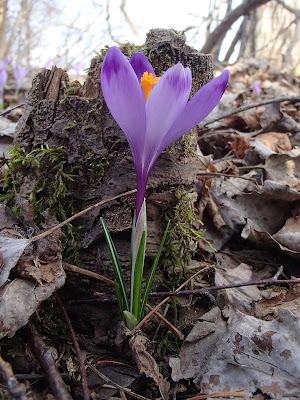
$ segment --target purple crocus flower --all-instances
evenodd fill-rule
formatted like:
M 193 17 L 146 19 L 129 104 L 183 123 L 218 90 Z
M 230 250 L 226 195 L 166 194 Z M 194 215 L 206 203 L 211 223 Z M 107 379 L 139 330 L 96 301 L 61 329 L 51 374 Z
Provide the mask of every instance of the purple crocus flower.
M 229 71 L 225 70 L 220 76 L 212 80 L 205 85 L 188 101 L 190 93 L 192 80 L 190 68 L 185 68 L 180 62 L 167 70 L 160 79 L 156 78 L 153 68 L 143 53 L 135 53 L 129 61 L 117 47 L 110 47 L 107 52 L 103 62 L 101 73 L 101 87 L 107 105 L 112 115 L 127 137 L 133 156 L 137 179 L 136 212 L 137 218 L 143 202 L 148 178 L 155 161 L 166 147 L 201 122 L 212 110 L 218 103 L 224 93 L 229 77 Z
M 25 67 L 22 67 L 14 66 L 14 75 L 16 83 L 16 90 L 17 92 L 20 88 L 22 82 L 28 73 L 29 73 L 30 69 Z

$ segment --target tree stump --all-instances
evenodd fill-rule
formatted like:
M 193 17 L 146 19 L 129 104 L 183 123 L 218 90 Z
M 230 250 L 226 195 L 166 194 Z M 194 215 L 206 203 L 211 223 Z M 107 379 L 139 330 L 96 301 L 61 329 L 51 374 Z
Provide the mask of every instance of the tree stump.
M 103 58 L 102 54 L 92 60 L 86 81 L 82 87 L 78 81 L 70 83 L 68 76 L 62 69 L 54 67 L 51 71 L 44 68 L 35 78 L 26 100 L 24 113 L 17 126 L 16 144 L 25 149 L 25 155 L 44 145 L 50 148 L 62 148 L 65 157 L 63 167 L 65 172 L 74 177 L 65 183 L 70 196 L 77 209 L 83 209 L 102 200 L 107 199 L 136 187 L 136 179 L 132 156 L 125 136 L 116 123 L 107 108 L 101 92 L 100 73 Z M 198 134 L 198 129 L 194 127 L 186 136 L 169 147 L 158 159 L 151 173 L 146 194 L 148 213 L 148 232 L 147 257 L 153 257 L 161 239 L 164 227 L 160 217 L 163 211 L 170 210 L 176 203 L 175 189 L 186 191 L 192 189 L 199 169 L 199 160 L 187 149 L 186 142 L 194 148 Z M 83 267 L 113 278 L 113 273 L 98 217 L 103 217 L 113 237 L 123 266 L 128 269 L 129 259 L 130 231 L 135 203 L 135 196 L 130 196 L 110 203 L 85 215 L 81 220 L 81 238 L 78 244 L 79 252 Z M 212 78 L 212 60 L 210 55 L 203 55 L 185 44 L 185 35 L 172 30 L 153 30 L 148 33 L 146 43 L 138 49 L 130 45 L 121 46 L 121 50 L 129 57 L 136 51 L 143 51 L 153 66 L 158 77 L 169 67 L 179 62 L 191 68 L 193 80 L 192 94 Z M 38 174 L 35 168 L 26 171 L 26 175 L 20 172 L 18 179 L 20 183 L 20 196 L 29 199 L 31 193 L 40 189 L 39 179 L 46 174 L 52 174 L 48 164 L 41 159 Z M 107 293 L 107 286 L 100 282 L 92 285 L 95 291 Z

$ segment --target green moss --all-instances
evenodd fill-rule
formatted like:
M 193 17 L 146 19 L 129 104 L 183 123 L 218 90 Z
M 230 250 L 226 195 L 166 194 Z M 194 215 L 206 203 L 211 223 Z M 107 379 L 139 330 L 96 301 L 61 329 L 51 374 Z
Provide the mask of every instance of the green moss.
M 178 190 L 176 194 L 178 201 L 172 212 L 166 214 L 166 218 L 171 220 L 171 222 L 165 246 L 164 266 L 168 273 L 174 277 L 170 288 L 174 291 L 184 274 L 186 266 L 190 263 L 193 253 L 197 250 L 199 241 L 203 241 L 212 248 L 209 242 L 205 239 L 204 235 L 205 231 L 198 229 L 203 225 L 202 221 L 196 218 L 195 213 L 194 202 L 190 192 L 188 192 L 181 194 Z
M 69 130 L 74 129 L 77 125 L 77 124 L 74 120 L 74 124 L 71 124 L 64 127 L 64 130 Z
M 72 82 L 67 83 L 67 85 L 64 90 L 64 98 L 59 102 L 62 104 L 64 103 L 69 96 L 74 96 L 78 95 L 79 91 L 79 90 L 81 87 L 81 86 L 80 82 L 76 81 L 72 81 Z
M 92 178 L 93 183 L 101 183 L 107 168 L 110 164 L 112 159 L 115 157 L 116 153 L 117 152 L 113 152 L 106 155 L 101 156 L 100 158 L 96 158 L 94 154 L 88 151 L 87 158 L 89 164 L 88 169 Z
M 169 356 L 178 356 L 181 346 L 182 343 L 180 339 L 170 330 L 168 330 L 164 329 L 160 331 L 160 336 L 158 341 L 156 350 L 159 357 L 162 357 L 166 355 Z M 178 324 L 177 328 L 182 331 L 182 326 L 179 326 L 182 324 Z
M 137 52 L 141 51 L 141 46 L 138 46 L 128 42 L 124 44 L 120 44 L 119 48 L 123 53 L 125 55 L 129 58 L 134 54 Z
M 0 201 L 5 201 L 12 209 L 18 217 L 22 217 L 22 209 L 19 203 L 19 199 L 21 187 L 20 182 L 24 183 L 25 179 L 29 187 L 25 189 L 27 194 L 21 193 L 27 198 L 32 208 L 34 221 L 38 226 L 43 220 L 42 212 L 48 209 L 50 213 L 56 217 L 60 223 L 72 215 L 79 211 L 76 206 L 69 190 L 67 186 L 75 180 L 77 167 L 71 166 L 67 163 L 67 159 L 62 148 L 50 148 L 47 146 L 35 149 L 28 153 L 22 148 L 15 145 L 9 152 L 9 169 L 6 170 L 2 181 L 3 185 L 3 191 L 0 195 Z M 65 238 L 63 245 L 65 247 L 70 246 L 73 253 L 79 236 L 79 227 L 75 228 L 72 224 L 68 224 L 64 229 Z

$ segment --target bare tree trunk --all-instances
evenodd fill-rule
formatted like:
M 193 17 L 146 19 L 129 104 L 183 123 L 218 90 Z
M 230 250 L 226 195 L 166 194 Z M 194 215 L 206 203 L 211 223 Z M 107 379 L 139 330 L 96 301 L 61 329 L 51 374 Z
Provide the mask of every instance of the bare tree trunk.
M 239 28 L 227 52 L 223 61 L 226 63 L 228 63 L 230 58 L 232 55 L 235 49 L 235 47 L 238 43 L 238 42 L 242 40 L 243 32 L 245 31 L 246 19 L 245 17 Z
M 300 17 L 300 9 L 293 8 L 300 2 L 297 0 L 276 0 L 276 2 L 271 2 L 262 7 L 253 11 L 247 24 L 247 30 L 246 34 L 242 40 L 240 55 L 246 57 L 261 57 L 266 58 L 274 65 L 278 68 L 286 68 L 287 66 L 292 69 L 299 63 L 300 43 L 299 31 Z
M 245 16 L 243 23 L 243 29 L 241 37 L 241 43 L 238 58 L 246 56 L 256 57 L 257 26 L 257 10 L 255 9 L 249 13 L 249 16 Z
M 246 15 L 253 9 L 262 5 L 270 1 L 271 0 L 245 0 L 241 5 L 237 7 L 229 13 L 225 19 L 216 28 L 210 35 L 207 40 L 205 44 L 199 52 L 206 53 L 211 53 L 215 46 L 219 41 L 227 32 L 235 21 L 237 21 L 240 16 Z
M 6 55 L 6 24 L 8 5 L 8 0 L 0 0 L 0 60 L 4 59 Z
M 221 50 L 222 44 L 227 32 L 224 32 L 224 35 L 220 38 L 218 42 L 215 46 L 213 51 L 213 55 L 214 59 L 219 59 L 219 55 Z M 232 0 L 226 0 L 223 2 L 227 5 L 226 9 L 226 13 L 224 18 L 226 18 L 231 11 L 232 9 Z

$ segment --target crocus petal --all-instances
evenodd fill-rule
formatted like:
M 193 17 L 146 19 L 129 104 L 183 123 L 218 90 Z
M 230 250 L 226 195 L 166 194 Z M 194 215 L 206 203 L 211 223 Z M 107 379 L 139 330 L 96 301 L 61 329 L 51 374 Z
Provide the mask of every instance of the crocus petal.
M 224 70 L 222 74 L 209 82 L 199 89 L 197 92 L 187 104 L 170 129 L 163 139 L 158 153 L 160 153 L 169 145 L 198 124 L 213 110 L 220 100 L 226 88 L 228 82 L 229 74 L 229 70 Z
M 192 77 L 191 76 L 191 72 L 189 68 L 184 68 L 181 64 L 177 64 L 166 71 L 166 72 L 154 86 L 146 103 L 146 136 L 144 152 L 145 156 L 145 165 L 150 163 L 151 159 L 158 149 L 162 140 L 186 105 L 190 93 Z
M 141 169 L 141 154 L 144 147 L 145 127 L 146 123 L 145 108 L 145 100 L 136 75 L 128 60 L 117 47 L 111 47 L 108 50 L 104 59 L 101 74 L 101 85 L 104 98 L 109 109 L 112 115 L 125 134 L 129 143 L 135 163 L 135 169 Z
M 153 68 L 151 64 L 147 58 L 144 54 L 144 53 L 139 52 L 137 53 L 136 53 L 131 57 L 129 61 L 137 76 L 139 83 L 141 80 L 142 75 L 143 77 L 144 72 L 152 73 L 154 77 L 155 76 L 156 76 Z

